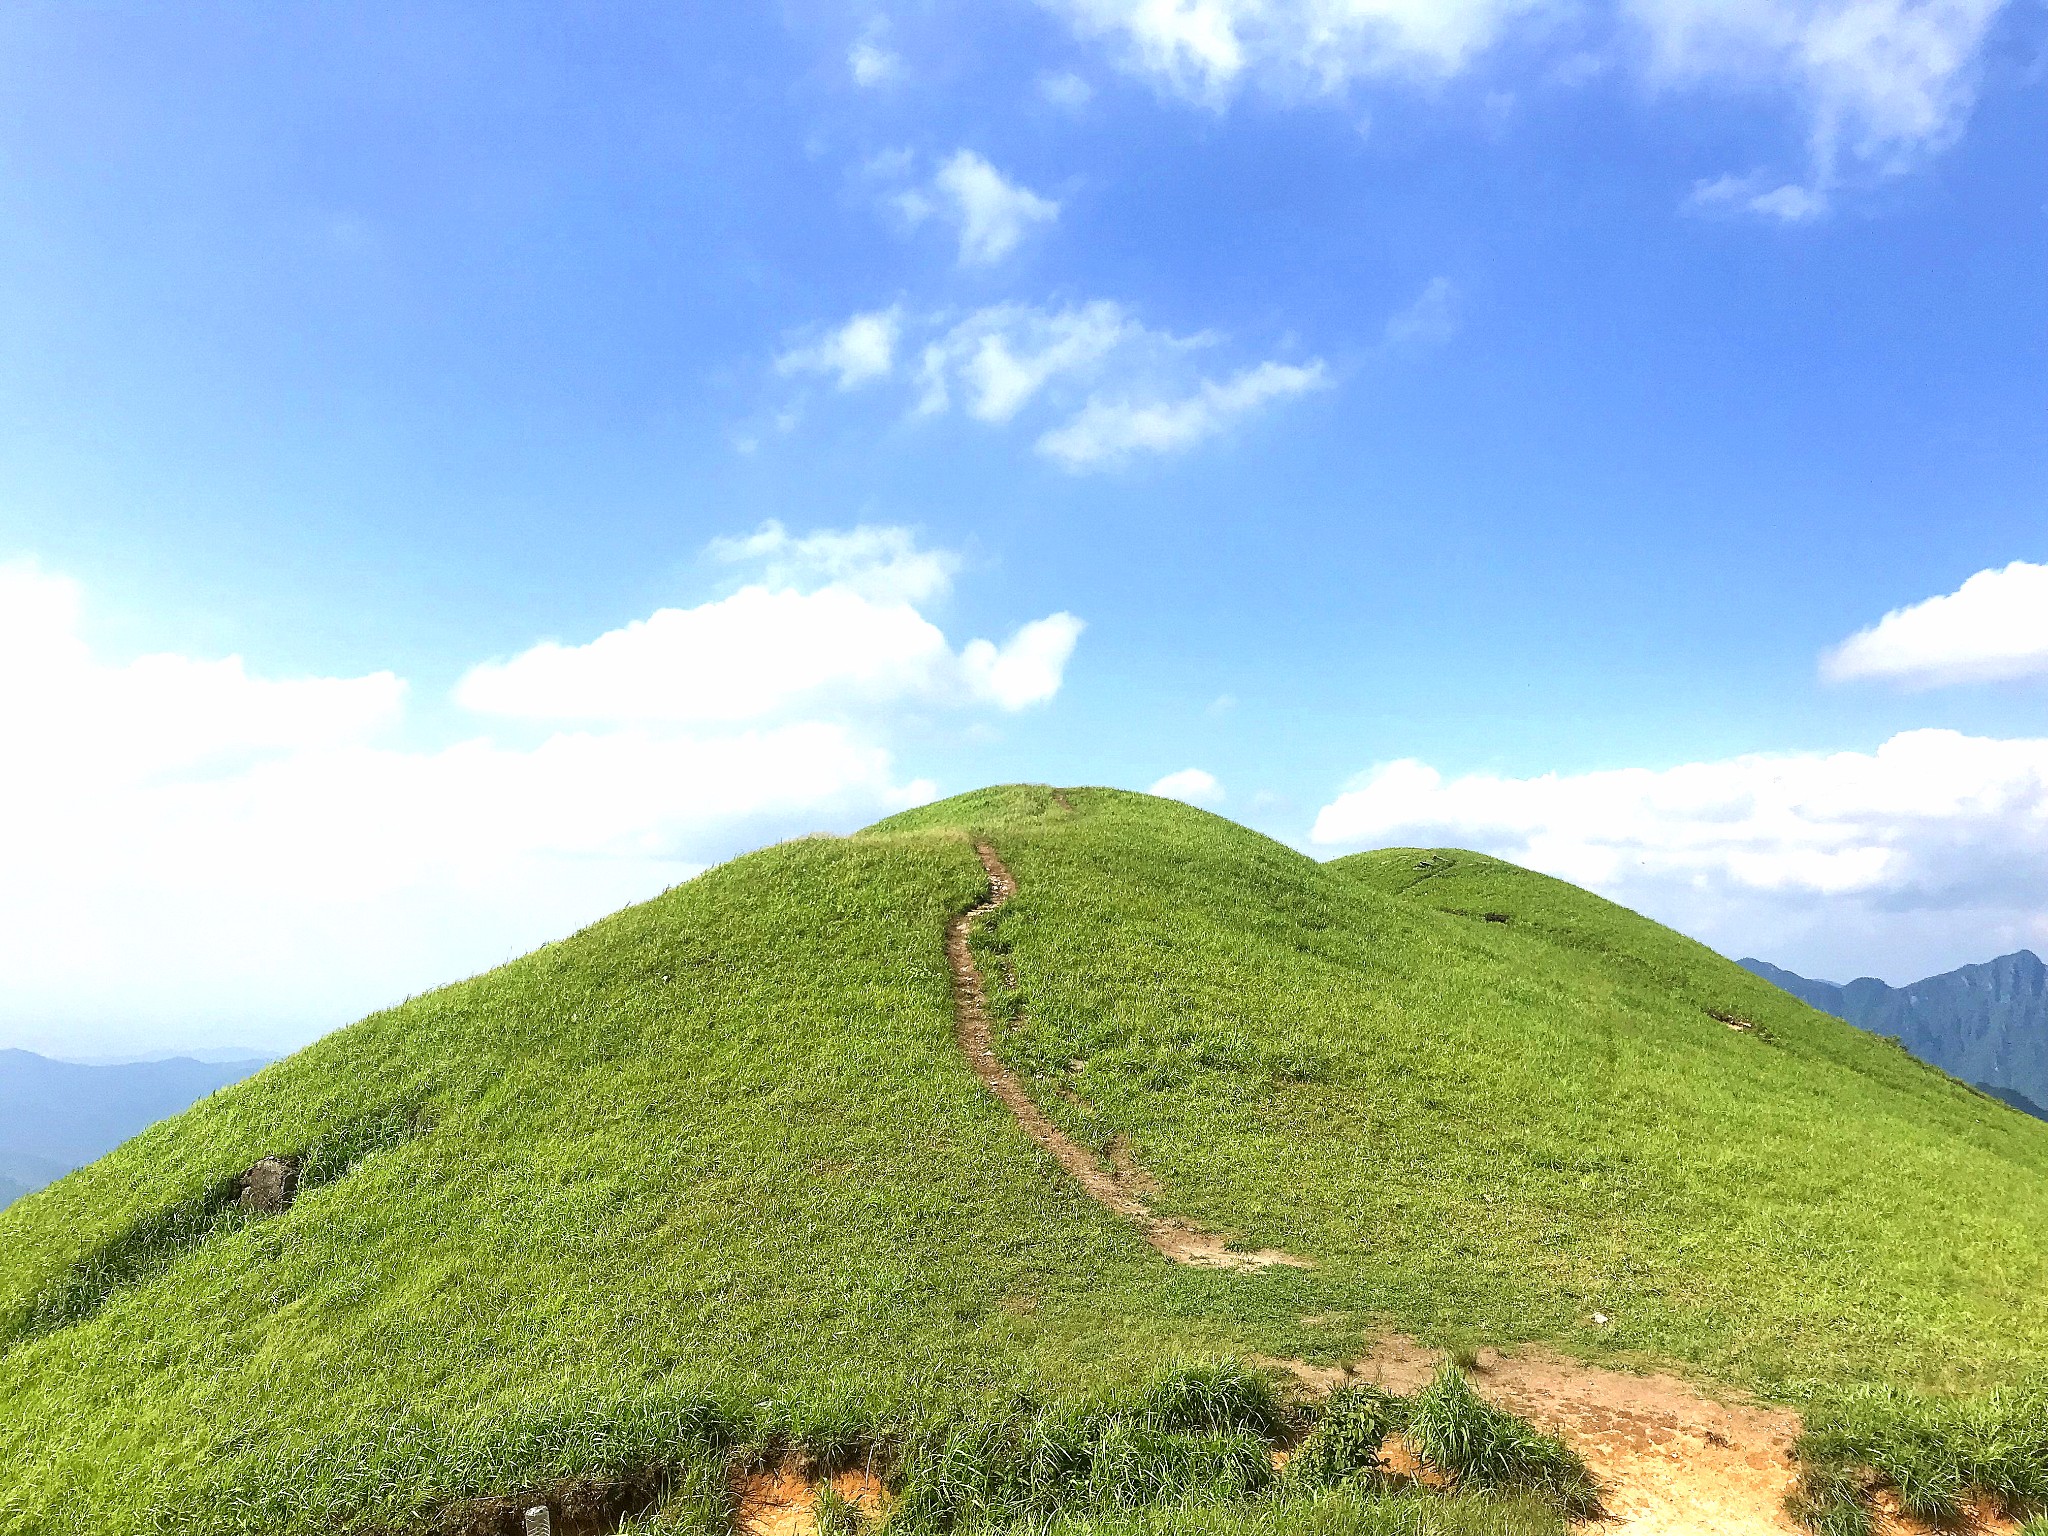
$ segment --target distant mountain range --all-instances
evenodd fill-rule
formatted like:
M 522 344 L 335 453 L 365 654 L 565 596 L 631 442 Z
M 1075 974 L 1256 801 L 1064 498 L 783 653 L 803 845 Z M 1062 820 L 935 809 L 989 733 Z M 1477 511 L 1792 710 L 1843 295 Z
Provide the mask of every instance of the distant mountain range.
M 2024 950 L 1895 988 L 1872 977 L 1841 984 L 1802 977 L 1759 959 L 1745 957 L 1739 964 L 1814 1006 L 1873 1033 L 1896 1037 L 1912 1054 L 2039 1118 L 2048 1119 L 2048 986 L 2048 966 L 2031 951 Z
M 187 1058 L 93 1066 L 54 1060 L 21 1050 L 0 1049 L 0 1207 L 99 1157 L 162 1118 L 181 1111 L 222 1086 L 247 1076 L 265 1064 L 264 1059 L 244 1057 L 225 1062 L 204 1062 Z

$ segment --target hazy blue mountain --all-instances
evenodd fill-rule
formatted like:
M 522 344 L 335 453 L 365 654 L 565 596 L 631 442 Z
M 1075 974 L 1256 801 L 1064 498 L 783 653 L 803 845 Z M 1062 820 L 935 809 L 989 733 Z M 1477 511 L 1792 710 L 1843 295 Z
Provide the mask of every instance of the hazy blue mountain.
M 0 1049 L 0 1206 L 100 1156 L 158 1120 L 178 1112 L 220 1087 L 249 1075 L 264 1063 L 256 1058 L 210 1063 L 184 1058 L 110 1065 L 87 1065 L 53 1060 L 22 1050 Z
M 1812 1005 L 1875 1033 L 1894 1036 L 1914 1055 L 2035 1115 L 2048 1115 L 2048 968 L 2033 952 L 2024 950 L 1896 988 L 1872 977 L 1843 984 L 1805 978 L 1753 957 L 1738 963 Z
M 1979 1088 L 2013 1107 L 2042 1120 L 2048 1120 L 2048 1108 L 2013 1090 L 1986 1084 L 1976 1084 Z

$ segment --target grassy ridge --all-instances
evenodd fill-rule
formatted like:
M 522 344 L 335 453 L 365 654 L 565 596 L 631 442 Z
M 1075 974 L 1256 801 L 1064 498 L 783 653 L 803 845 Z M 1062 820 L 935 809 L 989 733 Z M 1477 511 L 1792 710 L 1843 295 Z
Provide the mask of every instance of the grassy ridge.
M 1573 887 L 1473 854 L 1373 853 L 1320 866 L 1204 812 L 1126 796 L 1069 795 L 1082 814 L 1030 814 L 1028 791 L 994 791 L 896 818 L 895 827 L 979 821 L 991 829 L 1021 889 L 993 926 L 1024 984 L 1023 1025 L 1005 1044 L 1014 1066 L 1035 1074 L 1047 1112 L 1082 1140 L 1121 1140 L 1167 1185 L 1163 1207 L 1318 1260 L 1301 1293 L 1330 1322 L 1291 1341 L 1303 1351 L 1352 1349 L 1383 1321 L 1438 1338 L 1464 1331 L 1493 1342 L 1557 1339 L 1588 1355 L 1665 1357 L 1780 1395 L 1808 1380 L 1970 1388 L 2013 1379 L 2043 1358 L 2048 1308 L 2048 1131 L 1879 1041 L 1810 1009 L 1702 947 Z
M 223 1092 L 0 1216 L 0 1319 L 22 1318 L 120 1242 L 255 1162 L 401 1111 L 425 1129 L 373 1147 L 278 1218 L 225 1224 L 108 1290 L 68 1326 L 15 1331 L 0 1356 L 0 1531 L 316 1529 L 336 1516 L 386 1519 L 715 1438 L 833 1444 L 998 1416 L 1022 1393 L 1050 1403 L 1140 1388 L 1162 1358 L 1347 1355 L 1386 1325 L 1446 1341 L 1549 1339 L 1588 1355 L 1667 1360 L 1781 1396 L 1869 1381 L 1905 1388 L 2014 1384 L 2048 1340 L 2048 1130 L 1803 1006 L 1699 947 L 1574 889 L 1475 856 L 1371 855 L 1323 866 L 1218 818 L 1144 796 L 1021 788 L 961 797 L 845 839 L 803 840 L 750 855 L 508 966 L 377 1015 Z M 1169 1266 L 1034 1148 L 957 1056 L 939 933 L 985 886 L 964 832 L 992 836 L 1021 888 L 976 942 L 1016 974 L 999 1046 L 1052 1118 L 1105 1153 L 1117 1142 L 1159 1181 L 1154 1207 L 1315 1261 L 1314 1270 L 1234 1274 Z M 1307 1501 L 1297 1530 L 1397 1530 L 1405 1517 Z M 1089 1529 L 1142 1530 L 1129 1511 Z

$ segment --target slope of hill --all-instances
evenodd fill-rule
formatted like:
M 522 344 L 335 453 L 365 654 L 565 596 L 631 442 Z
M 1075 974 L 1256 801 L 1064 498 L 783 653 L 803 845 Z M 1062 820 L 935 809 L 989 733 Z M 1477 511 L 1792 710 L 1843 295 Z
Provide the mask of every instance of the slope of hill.
M 2018 1095 L 2027 1111 L 2038 1115 L 2048 1103 L 2048 967 L 2030 951 L 2024 950 L 1895 988 L 1873 977 L 1842 984 L 1808 979 L 1752 957 L 1738 963 L 1814 1006 L 1873 1033 L 1895 1037 L 1916 1056 L 1957 1077 L 2003 1095 Z
M 2048 1131 L 1672 933 L 1572 887 L 1476 855 L 1392 850 L 1322 865 L 1220 818 L 1143 795 L 1021 787 L 985 791 L 893 818 L 853 838 L 800 840 L 747 856 L 520 960 L 336 1032 L 0 1215 L 0 1530 L 306 1531 L 415 1524 L 456 1501 L 589 1476 L 625 1481 L 725 1444 L 884 1447 L 924 1468 L 964 1466 L 960 1424 L 997 1422 L 1022 1402 L 1167 1391 L 1173 1407 L 1140 1418 L 1226 1481 L 1267 1465 L 1242 1439 L 1272 1425 L 1227 1372 L 1142 1392 L 1163 1360 L 1356 1360 L 1390 1331 L 1473 1350 L 1542 1340 L 1588 1361 L 1655 1362 L 1787 1400 L 1862 1381 L 1915 1390 L 2015 1384 L 2048 1349 Z M 990 887 L 972 837 L 998 852 L 1017 888 L 972 927 L 997 1061 L 1037 1113 L 1145 1213 L 1240 1255 L 1283 1254 L 1305 1264 L 1170 1263 L 1135 1216 L 1085 1189 L 962 1057 L 942 936 Z M 244 1214 L 234 1180 L 264 1155 L 299 1157 L 299 1195 L 281 1216 Z M 932 1471 L 914 1508 L 964 1485 Z
M 186 1058 L 108 1065 L 89 1065 L 52 1060 L 23 1050 L 0 1049 L 0 1205 L 108 1152 L 158 1120 L 181 1111 L 208 1094 L 253 1072 L 262 1063 L 254 1059 L 212 1064 Z

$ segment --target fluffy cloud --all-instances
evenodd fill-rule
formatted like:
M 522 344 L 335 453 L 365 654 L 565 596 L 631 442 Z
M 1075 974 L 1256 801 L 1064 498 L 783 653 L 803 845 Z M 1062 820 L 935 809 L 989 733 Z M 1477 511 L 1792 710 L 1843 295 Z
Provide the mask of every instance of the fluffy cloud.
M 1653 75 L 1668 81 L 1780 86 L 1801 103 L 1808 120 L 1813 187 L 1758 192 L 1760 211 L 1799 217 L 1799 190 L 1818 199 L 1834 183 L 1846 160 L 1880 171 L 1898 171 L 1953 140 L 1973 103 L 1976 64 L 1984 39 L 2004 0 L 1698 0 L 1631 0 L 1629 10 L 1651 40 Z
M 2014 562 L 2001 569 L 1981 571 L 1967 579 L 1958 590 L 1886 614 L 1877 624 L 1850 637 L 1822 657 L 1822 673 L 1831 680 L 1883 679 L 1913 686 L 1995 681 L 2048 674 L 2048 565 Z
M 96 658 L 80 637 L 77 585 L 29 566 L 0 567 L 0 701 L 11 744 L 0 765 L 0 941 L 0 1040 L 77 1051 L 227 1043 L 285 1044 L 404 994 L 483 968 L 692 874 L 706 862 L 775 836 L 854 823 L 931 796 L 932 785 L 897 772 L 888 740 L 905 710 L 1019 711 L 1056 695 L 1082 625 L 1063 613 L 954 649 L 916 606 L 945 594 L 954 562 L 891 528 L 797 537 L 773 524 L 717 551 L 754 574 L 733 596 L 627 625 L 582 645 L 545 644 L 467 673 L 456 697 L 479 724 L 439 744 L 409 740 L 405 684 L 394 676 L 264 678 L 235 658 Z
M 508 660 L 485 663 L 468 671 L 455 688 L 456 702 L 480 714 L 539 721 L 690 725 L 760 722 L 802 713 L 865 711 L 901 704 L 948 706 L 989 703 L 1010 711 L 1053 697 L 1082 626 L 1071 614 L 1056 614 L 1026 626 L 1002 646 L 977 639 L 955 654 L 940 630 L 908 602 L 837 582 L 812 591 L 750 584 L 731 596 L 687 609 L 667 608 L 577 646 L 547 640 Z
M 1851 973 L 1883 963 L 1897 980 L 2048 936 L 2048 740 L 1995 740 L 1936 729 L 1898 734 L 1870 753 L 1756 755 L 1658 770 L 1627 769 L 1521 778 L 1476 773 L 1449 780 L 1424 763 L 1404 759 L 1375 769 L 1320 810 L 1311 840 L 1329 848 L 1448 844 L 1478 848 L 1591 887 L 1731 951 Z
M 1214 334 L 1179 335 L 1147 327 L 1119 304 L 1100 300 L 1056 309 L 1013 303 L 989 306 L 963 317 L 931 317 L 920 325 L 926 334 L 915 369 L 904 369 L 916 386 L 915 415 L 931 418 L 959 410 L 981 423 L 1006 424 L 1032 408 L 1057 419 L 1036 436 L 1037 452 L 1072 472 L 1114 467 L 1137 455 L 1179 452 L 1226 430 L 1236 421 L 1275 402 L 1324 386 L 1328 372 L 1318 359 L 1295 365 L 1271 360 L 1244 366 L 1219 378 L 1205 375 L 1199 360 L 1222 344 Z
M 97 664 L 78 632 L 82 595 L 76 583 L 27 563 L 0 564 L 0 717 L 9 721 L 10 749 L 0 756 L 0 782 L 49 790 L 67 784 L 139 785 L 223 766 L 242 767 L 271 755 L 332 748 L 375 737 L 396 723 L 403 711 L 406 686 L 389 671 L 352 679 L 266 680 L 249 676 L 239 656 L 205 662 L 171 654 L 147 655 L 117 667 Z
M 838 387 L 844 391 L 887 376 L 893 371 L 901 318 L 897 308 L 857 314 L 816 341 L 789 350 L 776 359 L 777 371 L 785 376 L 803 373 L 836 375 Z
M 1790 221 L 1814 217 L 1849 170 L 1894 175 L 1954 140 L 1970 113 L 1984 39 L 2006 0 L 1624 0 L 1590 9 L 1553 0 L 1040 0 L 1085 36 L 1107 39 L 1122 64 L 1184 97 L 1218 107 L 1249 81 L 1284 96 L 1333 98 L 1359 82 L 1393 79 L 1438 81 L 1465 71 L 1512 32 L 1526 45 L 1541 47 L 1550 34 L 1575 51 L 1638 60 L 1647 79 L 1663 86 L 1710 87 L 1748 94 L 1766 90 L 1791 103 L 1804 123 L 1807 152 L 1801 180 L 1759 173 L 1711 178 L 1694 187 L 1693 208 L 1739 210 Z
M 895 204 L 914 224 L 939 213 L 954 224 L 958 232 L 961 265 L 990 265 L 1010 254 L 1033 229 L 1056 221 L 1061 205 L 1007 179 L 983 157 L 963 148 L 941 165 L 929 187 L 900 194 Z
M 1167 774 L 1150 786 L 1148 793 L 1205 807 L 1221 804 L 1225 797 L 1223 787 L 1214 775 L 1205 770 L 1192 767 Z

